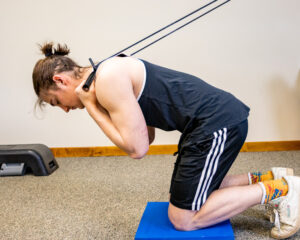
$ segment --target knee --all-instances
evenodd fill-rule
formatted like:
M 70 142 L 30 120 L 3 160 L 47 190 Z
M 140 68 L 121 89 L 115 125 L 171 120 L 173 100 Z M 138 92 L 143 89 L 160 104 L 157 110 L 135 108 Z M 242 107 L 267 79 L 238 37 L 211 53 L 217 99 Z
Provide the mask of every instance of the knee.
M 169 209 L 168 213 L 169 219 L 170 221 L 176 230 L 183 231 L 190 231 L 195 230 L 192 219 L 193 219 L 190 214 L 184 214 L 180 213 L 177 211 L 173 211 Z
M 175 221 L 170 219 L 171 222 L 174 228 L 179 231 L 190 231 L 195 230 L 191 227 L 190 223 L 180 220 L 182 219 L 177 220 L 179 219 L 175 220 Z

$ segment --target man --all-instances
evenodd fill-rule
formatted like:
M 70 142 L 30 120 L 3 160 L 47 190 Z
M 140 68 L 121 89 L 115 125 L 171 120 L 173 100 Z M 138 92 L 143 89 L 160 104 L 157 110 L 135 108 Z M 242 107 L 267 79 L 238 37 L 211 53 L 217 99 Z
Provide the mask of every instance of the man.
M 39 103 L 46 102 L 54 106 L 58 106 L 67 112 L 71 109 L 85 108 L 109 139 L 131 157 L 138 159 L 145 156 L 155 135 L 155 127 L 168 131 L 177 130 L 182 133 L 178 146 L 178 155 L 172 177 L 170 191 L 169 217 L 175 228 L 179 230 L 189 231 L 210 226 L 225 220 L 257 204 L 266 204 L 276 200 L 279 205 L 278 209 L 281 225 L 273 228 L 271 232 L 272 236 L 279 239 L 291 236 L 300 229 L 300 178 L 291 176 L 291 169 L 281 168 L 275 168 L 265 174 L 259 173 L 252 173 L 235 176 L 225 176 L 239 152 L 246 138 L 248 127 L 247 118 L 250 109 L 231 94 L 214 87 L 194 76 L 155 65 L 146 61 L 123 55 L 111 58 L 102 63 L 97 70 L 95 80 L 87 92 L 81 88 L 93 70 L 91 67 L 81 67 L 65 55 L 69 54 L 69 49 L 65 46 L 59 45 L 56 49 L 51 42 L 40 47 L 46 58 L 38 61 L 33 72 L 33 78 L 34 88 L 39 98 Z M 290 206 L 294 211 L 288 211 L 286 206 Z

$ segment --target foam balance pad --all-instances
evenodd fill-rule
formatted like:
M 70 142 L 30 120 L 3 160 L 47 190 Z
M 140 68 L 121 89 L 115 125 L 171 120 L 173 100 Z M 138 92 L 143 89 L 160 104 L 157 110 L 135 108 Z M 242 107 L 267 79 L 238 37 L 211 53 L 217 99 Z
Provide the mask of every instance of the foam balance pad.
M 219 239 L 230 240 L 234 239 L 233 229 L 232 228 L 229 220 L 223 222 L 213 226 L 206 228 L 193 231 L 177 231 L 170 222 L 168 218 L 168 202 L 148 202 L 135 236 L 135 240 L 177 240 L 181 239 L 188 240 L 204 239 L 215 240 Z

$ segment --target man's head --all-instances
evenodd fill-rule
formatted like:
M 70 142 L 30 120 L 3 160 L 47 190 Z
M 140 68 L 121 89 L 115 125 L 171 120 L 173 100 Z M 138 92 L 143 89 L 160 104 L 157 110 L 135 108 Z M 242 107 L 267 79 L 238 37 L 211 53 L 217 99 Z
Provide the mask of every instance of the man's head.
M 32 76 L 34 89 L 38 97 L 38 105 L 41 106 L 45 102 L 50 104 L 53 106 L 58 106 L 67 112 L 71 109 L 79 108 L 83 108 L 82 104 L 75 93 L 75 89 L 80 83 L 80 78 L 82 77 L 83 69 L 70 58 L 66 56 L 70 51 L 67 46 L 58 44 L 56 48 L 53 45 L 53 43 L 45 43 L 44 45 L 40 45 L 40 49 L 45 56 L 45 58 L 39 60 L 34 67 Z

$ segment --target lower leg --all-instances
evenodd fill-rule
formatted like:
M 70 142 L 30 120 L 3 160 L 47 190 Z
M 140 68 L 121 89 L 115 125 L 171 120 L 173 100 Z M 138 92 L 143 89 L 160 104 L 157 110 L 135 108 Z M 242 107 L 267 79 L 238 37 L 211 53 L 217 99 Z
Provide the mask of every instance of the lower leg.
M 174 226 L 179 230 L 183 230 L 187 231 L 194 230 L 210 226 L 216 224 L 225 220 L 242 212 L 248 208 L 258 204 L 261 202 L 263 192 L 261 188 L 258 184 L 253 184 L 255 185 L 230 187 L 217 190 L 212 193 L 209 197 L 205 203 L 198 212 L 181 209 L 176 207 L 170 203 L 169 210 L 169 217 Z
M 225 177 L 222 182 L 219 188 L 221 189 L 224 188 L 236 186 L 242 186 L 249 185 L 249 181 L 248 174 L 242 174 L 240 175 L 229 175 L 225 176 Z
M 283 179 L 271 180 L 265 181 L 258 184 L 254 184 L 246 186 L 242 186 L 230 187 L 217 190 L 213 192 L 205 203 L 201 208 L 199 212 L 197 212 L 193 218 L 196 222 L 200 228 L 203 224 L 214 224 L 223 220 L 228 219 L 233 216 L 240 213 L 248 208 L 258 204 L 266 204 L 273 200 L 282 196 L 286 196 L 288 192 L 288 186 L 286 181 L 282 178 Z
M 276 177 L 278 179 L 286 175 L 293 175 L 293 169 L 287 168 L 272 168 L 272 171 L 260 172 L 261 171 L 248 173 L 247 174 L 235 175 L 227 175 L 223 180 L 220 186 L 220 189 L 223 188 L 235 186 L 243 186 L 251 184 L 253 184 L 264 181 L 272 180 Z M 275 172 L 275 176 L 273 174 L 273 169 Z
M 205 203 L 193 218 L 194 228 L 195 229 L 201 228 L 213 225 L 217 223 L 221 222 L 234 216 L 253 206 L 261 203 L 263 193 L 261 187 L 257 184 L 253 184 L 255 185 L 243 186 L 231 187 L 218 190 L 214 191 L 209 197 Z
M 277 169 L 275 171 L 275 175 L 269 173 L 263 174 L 259 173 L 260 177 L 263 176 L 264 180 L 270 179 L 261 185 L 255 184 L 254 180 L 249 186 L 249 175 L 252 180 L 252 175 L 244 174 L 240 175 L 229 175 L 224 178 L 219 189 L 214 191 L 209 197 L 205 203 L 198 212 L 196 211 L 187 210 L 176 207 L 170 203 L 169 208 L 169 217 L 176 229 L 183 230 L 192 230 L 209 226 L 216 224 L 242 212 L 248 208 L 258 204 L 262 202 L 263 192 L 264 194 L 265 204 L 274 197 L 279 197 L 287 192 L 284 188 L 285 183 L 280 181 L 269 181 L 275 177 L 277 179 L 283 175 L 292 174 L 285 170 L 291 170 L 289 169 Z M 273 194 L 277 191 L 277 194 Z

